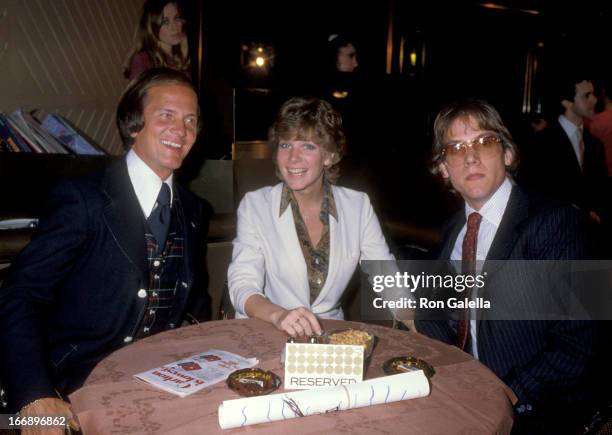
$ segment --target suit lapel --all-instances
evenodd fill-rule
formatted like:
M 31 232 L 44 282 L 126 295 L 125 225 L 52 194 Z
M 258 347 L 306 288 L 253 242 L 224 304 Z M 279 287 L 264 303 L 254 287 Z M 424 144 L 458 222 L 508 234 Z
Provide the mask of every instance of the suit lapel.
M 503 216 L 487 256 L 482 272 L 487 274 L 487 280 L 492 279 L 493 275 L 504 265 L 505 261 L 510 259 L 513 250 L 521 234 L 523 222 L 527 219 L 529 211 L 529 202 L 527 197 L 518 186 L 514 185 Z M 477 329 L 480 344 L 481 336 L 481 327 L 482 315 L 477 318 Z M 487 292 L 486 286 L 484 291 Z
M 179 184 L 174 183 L 173 188 L 177 195 L 181 205 L 183 222 L 182 222 L 184 242 L 184 248 L 183 252 L 184 260 L 184 280 L 190 281 L 194 271 L 194 253 L 197 253 L 198 248 L 195 244 L 198 239 L 196 235 L 197 227 L 202 223 L 197 221 L 198 214 L 193 202 L 182 188 Z
M 435 258 L 443 259 L 447 260 L 451 258 L 452 251 L 459 233 L 466 222 L 464 207 L 459 212 L 458 211 L 444 230 L 441 240 L 444 241 L 439 248 L 439 254 Z
M 509 259 L 511 252 L 519 237 L 520 233 L 520 224 L 528 218 L 528 199 L 518 186 L 513 186 L 512 191 L 499 227 L 488 253 L 486 260 L 505 260 Z M 485 269 L 488 264 L 485 263 Z
M 204 261 L 204 246 L 199 244 L 205 242 L 205 234 L 207 233 L 209 212 L 204 220 L 202 206 L 204 203 L 194 199 L 188 192 L 175 182 L 173 185 L 173 190 L 176 194 L 178 207 L 180 207 L 180 213 L 176 214 L 177 218 L 182 220 L 180 224 L 182 229 L 183 243 L 183 252 L 182 271 L 178 278 L 180 281 L 175 297 L 175 313 L 180 315 L 184 311 L 187 300 L 194 283 L 194 277 L 196 273 L 196 268 L 202 269 L 206 267 Z M 195 314 L 198 312 L 190 305 L 187 310 Z M 199 299 L 198 295 L 194 301 Z
M 556 123 L 558 140 L 554 142 L 560 145 L 554 149 L 556 163 L 560 160 L 565 162 L 567 170 L 571 172 L 573 177 L 579 177 L 581 174 L 581 170 L 572 142 L 559 122 L 558 120 Z M 569 174 L 565 174 L 566 177 Z
M 105 175 L 103 190 L 110 200 L 110 204 L 104 209 L 104 218 L 109 229 L 115 240 L 127 257 L 144 276 L 147 270 L 145 238 L 145 221 L 144 216 L 128 174 L 125 159 L 121 160 L 109 166 Z

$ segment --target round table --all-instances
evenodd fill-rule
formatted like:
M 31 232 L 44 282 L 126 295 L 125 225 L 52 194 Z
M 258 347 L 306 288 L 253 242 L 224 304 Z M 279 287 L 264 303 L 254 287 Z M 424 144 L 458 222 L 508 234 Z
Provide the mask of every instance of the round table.
M 114 352 L 98 364 L 81 388 L 69 396 L 85 435 L 101 433 L 125 434 L 144 433 L 184 434 L 241 433 L 281 434 L 312 433 L 392 434 L 509 433 L 512 425 L 512 404 L 516 399 L 511 390 L 488 369 L 466 353 L 417 333 L 398 330 L 376 325 L 334 320 L 322 320 L 323 326 L 326 330 L 351 327 L 365 328 L 379 337 L 365 378 L 383 377 L 382 364 L 392 356 L 413 355 L 430 363 L 437 370 L 431 381 L 431 393 L 429 397 L 250 426 L 238 429 L 223 430 L 219 428 L 217 410 L 222 401 L 241 398 L 222 382 L 182 399 L 134 379 L 132 375 L 211 349 L 225 350 L 246 357 L 257 357 L 260 362 L 258 367 L 273 371 L 282 378 L 284 374 L 279 356 L 288 337 L 268 323 L 254 319 L 243 319 L 206 322 L 165 332 L 139 341 Z M 276 393 L 284 391 L 282 385 Z

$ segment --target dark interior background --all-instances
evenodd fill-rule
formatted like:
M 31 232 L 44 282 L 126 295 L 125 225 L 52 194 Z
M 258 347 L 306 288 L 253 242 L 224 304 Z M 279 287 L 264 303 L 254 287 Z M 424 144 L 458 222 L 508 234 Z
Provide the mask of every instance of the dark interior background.
M 361 127 L 367 124 L 369 146 L 383 155 L 396 154 L 412 156 L 420 161 L 427 155 L 432 119 L 442 103 L 452 99 L 468 96 L 485 98 L 494 104 L 517 133 L 524 115 L 523 100 L 524 78 L 528 52 L 538 57 L 537 82 L 531 85 L 532 105 L 528 112 L 554 112 L 555 108 L 544 99 L 547 84 L 560 69 L 583 64 L 596 76 L 607 76 L 610 47 L 610 3 L 589 1 L 496 1 L 497 9 L 483 8 L 484 1 L 422 2 L 383 0 L 356 2 L 347 0 L 296 2 L 246 2 L 227 0 L 202 2 L 203 56 L 203 90 L 214 103 L 213 125 L 209 125 L 204 137 L 207 158 L 227 157 L 232 140 L 264 139 L 274 113 L 285 98 L 309 92 L 320 79 L 320 64 L 327 38 L 332 33 L 351 35 L 357 45 L 359 68 L 355 75 L 360 95 L 359 99 Z M 242 43 L 260 43 L 274 49 L 274 67 L 265 75 L 240 65 L 240 48 Z M 399 44 L 403 35 L 406 53 L 414 48 L 419 55 L 418 66 L 399 69 Z M 390 74 L 386 73 L 387 43 L 390 22 L 393 26 L 393 66 Z M 235 114 L 236 123 L 227 121 Z

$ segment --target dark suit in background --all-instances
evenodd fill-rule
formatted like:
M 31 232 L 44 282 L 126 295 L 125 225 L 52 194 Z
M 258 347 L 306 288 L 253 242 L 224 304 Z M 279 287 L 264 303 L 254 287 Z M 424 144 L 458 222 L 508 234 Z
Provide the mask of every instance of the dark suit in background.
M 559 422 L 578 413 L 577 408 L 573 414 L 564 415 L 562 410 L 571 408 L 573 404 L 590 403 L 592 394 L 587 378 L 587 370 L 592 362 L 596 337 L 594 323 L 587 321 L 538 321 L 484 320 L 479 317 L 477 329 L 477 343 L 480 361 L 486 365 L 511 388 L 519 398 L 519 405 L 528 405 Z M 581 215 L 577 209 L 550 201 L 531 198 L 514 186 L 501 222 L 487 256 L 482 272 L 490 269 L 489 260 L 570 260 L 587 258 L 587 248 Z M 490 270 L 484 294 L 495 304 L 496 298 L 513 298 L 518 301 L 529 301 L 530 297 L 546 290 L 530 280 L 530 273 L 513 273 L 511 279 L 507 276 L 496 281 L 495 272 Z M 455 322 L 441 321 L 417 321 L 417 329 L 425 334 L 450 344 L 458 342 Z M 465 212 L 463 208 L 443 229 L 439 259 L 449 259 L 458 234 L 465 223 Z M 581 418 L 591 410 L 587 404 L 587 410 L 581 412 Z
M 70 392 L 80 385 L 96 363 L 109 353 L 133 340 L 144 314 L 146 302 L 141 289 L 148 289 L 149 281 L 145 236 L 146 221 L 128 174 L 125 159 L 121 159 L 103 171 L 81 180 L 62 184 L 52 191 L 47 214 L 42 217 L 38 231 L 31 242 L 15 260 L 13 269 L 0 292 L 0 348 L 3 354 L 0 360 L 0 376 L 12 409 L 17 410 L 37 397 L 54 397 L 56 387 L 63 393 Z M 198 281 L 204 270 L 203 256 L 208 222 L 200 200 L 176 184 L 173 188 L 175 199 L 173 205 L 179 205 L 184 237 L 184 261 L 179 273 L 174 305 L 169 321 L 169 328 L 179 327 L 188 307 L 194 310 L 196 315 L 207 310 L 206 282 Z
M 605 191 L 607 187 L 607 173 L 605 151 L 601 142 L 590 134 L 586 128 L 583 132 L 584 148 L 584 169 L 580 168 L 577 157 L 571 142 L 558 120 L 553 120 L 546 129 L 536 135 L 536 139 L 526 151 L 519 174 L 519 180 L 525 188 L 542 193 L 543 195 L 577 205 L 587 212 L 592 211 L 602 214 L 608 201 Z

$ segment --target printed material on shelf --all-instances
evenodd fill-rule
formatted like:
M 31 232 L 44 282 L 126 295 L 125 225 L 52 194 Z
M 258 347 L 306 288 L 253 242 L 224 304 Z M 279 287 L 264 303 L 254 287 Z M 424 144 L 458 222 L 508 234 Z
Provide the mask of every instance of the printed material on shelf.
M 80 135 L 66 120 L 59 116 L 54 114 L 48 114 L 43 121 L 41 125 L 46 131 L 52 135 L 64 145 L 76 154 L 83 155 L 103 155 L 104 153 L 97 149 Z
M 68 120 L 57 114 L 50 114 L 46 116 L 42 124 L 35 118 L 33 114 L 23 109 L 19 109 L 10 114 L 0 113 L 0 152 L 15 152 L 90 155 L 105 155 L 104 151 L 95 146 L 81 135 L 78 130 L 70 124 Z
M 225 429 L 306 416 L 388 403 L 427 396 L 430 392 L 430 385 L 428 379 L 422 371 L 411 372 L 373 379 L 357 383 L 330 388 L 291 392 L 225 401 L 219 406 L 218 414 L 220 428 Z
M 233 372 L 240 369 L 254 367 L 259 361 L 255 358 L 245 358 L 229 352 L 215 349 L 211 349 L 202 353 L 134 375 L 138 379 L 153 385 L 165 391 L 184 397 L 196 392 L 206 387 L 225 380 Z
M 42 127 L 38 121 L 29 113 L 21 109 L 19 109 L 8 116 L 23 137 L 29 142 L 34 143 L 48 153 L 67 154 L 68 152 L 64 146 L 61 143 L 45 130 Z
M 23 126 L 16 122 L 12 115 L 6 115 L 5 113 L 5 118 L 14 131 L 34 152 L 39 153 L 48 153 L 47 149 L 43 148 L 37 143 L 35 138 L 29 134 L 29 129 L 27 126 Z
M 0 113 L 0 149 L 4 149 L 5 151 L 16 152 L 32 152 L 32 150 L 25 142 L 20 136 L 19 134 L 15 132 L 9 123 L 7 118 L 5 114 Z
M 285 389 L 301 389 L 324 388 L 355 383 L 362 381 L 364 372 L 364 346 L 357 345 L 324 344 L 310 343 L 287 343 L 284 351 Z

